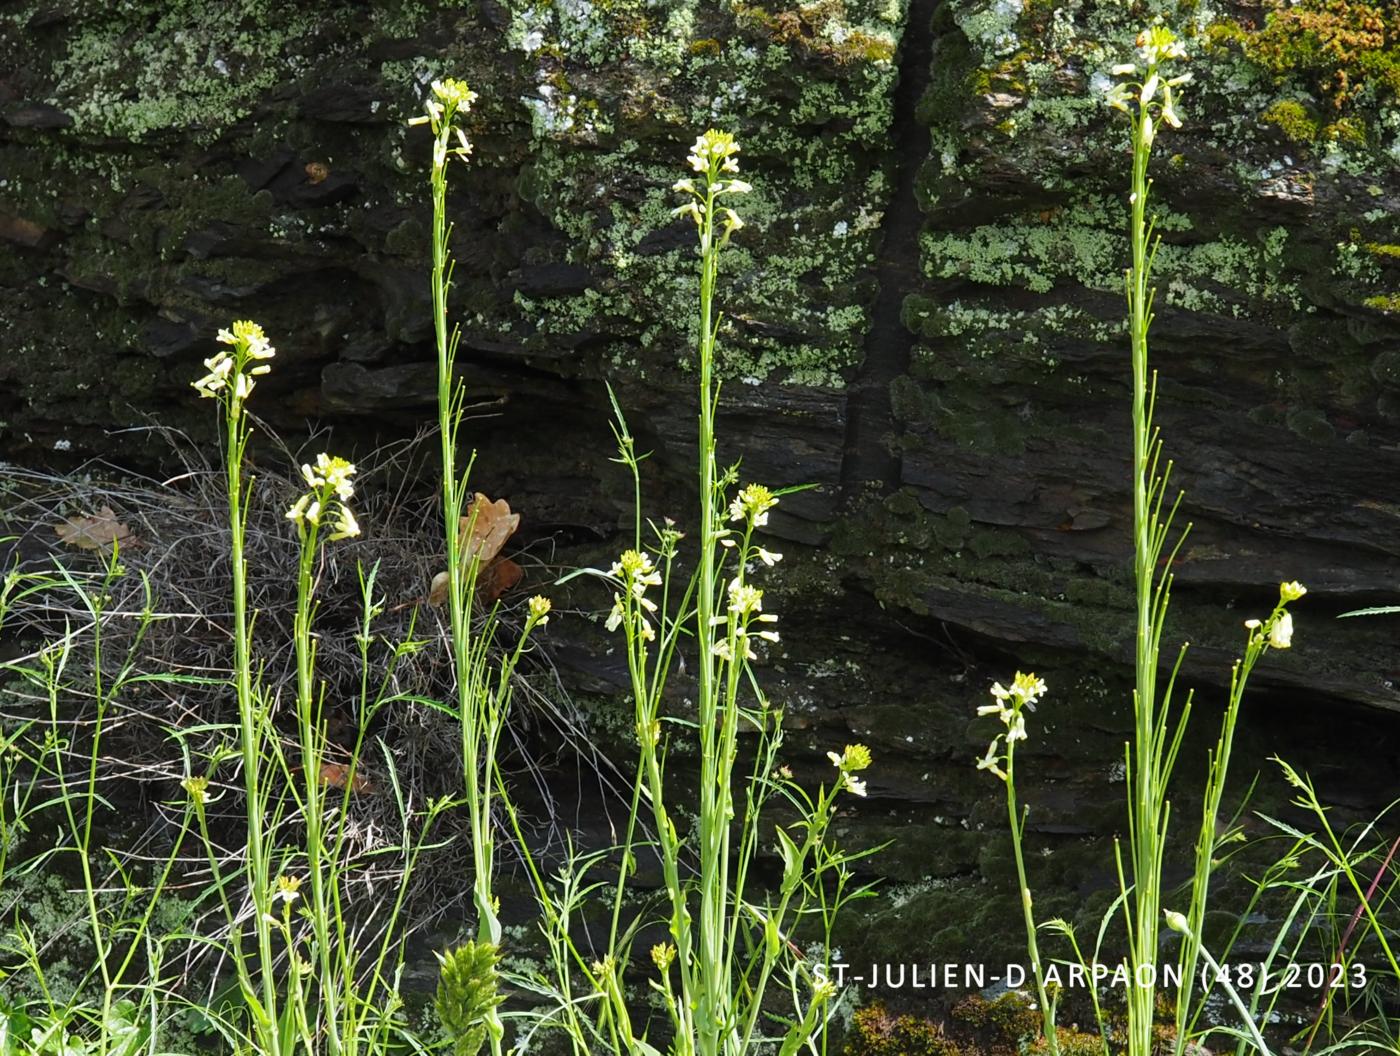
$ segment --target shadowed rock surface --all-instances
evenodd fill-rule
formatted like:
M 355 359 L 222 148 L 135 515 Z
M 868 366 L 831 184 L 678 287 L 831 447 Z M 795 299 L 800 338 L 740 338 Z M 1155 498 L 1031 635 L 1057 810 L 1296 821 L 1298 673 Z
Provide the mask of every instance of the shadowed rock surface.
M 109 433 L 150 416 L 208 439 L 210 422 L 187 388 L 218 327 L 244 315 L 263 322 L 278 349 L 277 369 L 258 390 L 258 412 L 286 435 L 326 422 L 343 450 L 411 433 L 433 418 L 434 382 L 427 278 L 427 132 L 404 127 L 434 76 L 463 75 L 481 95 L 471 119 L 476 154 L 452 185 L 463 369 L 482 412 L 470 425 L 478 486 L 525 513 L 528 536 L 556 540 L 558 563 L 603 562 L 615 548 L 630 496 L 609 455 L 605 380 L 615 387 L 649 461 L 652 512 L 686 520 L 694 419 L 690 358 L 692 230 L 669 212 L 689 141 L 708 124 L 734 130 L 753 191 L 725 268 L 723 456 L 744 458 L 744 478 L 818 487 L 786 499 L 771 525 L 786 554 L 771 587 L 786 628 L 772 683 L 816 769 L 827 746 L 860 737 L 876 751 L 870 801 L 848 820 L 855 841 L 899 840 L 876 860 L 890 884 L 861 943 L 887 958 L 1016 950 L 1001 794 L 970 766 L 990 734 L 970 718 L 991 679 L 1033 666 L 1052 686 L 1028 766 L 1035 838 L 1054 850 L 1038 880 L 1046 915 L 1105 903 L 1113 883 L 1101 839 L 1119 829 L 1123 784 L 1112 775 L 1128 725 L 1127 662 L 1131 654 L 1129 376 L 1122 313 L 1126 131 L 1094 95 L 1102 71 L 1130 56 L 1135 27 L 1118 5 L 964 0 L 831 0 L 800 6 L 685 0 L 564 5 L 525 2 L 284 5 L 186 0 L 169 4 L 10 4 L 0 24 L 0 306 L 0 456 L 61 467 L 91 454 L 148 466 L 166 453 L 149 433 Z M 1173 634 L 1192 641 L 1185 672 L 1202 693 L 1194 759 L 1202 759 L 1245 617 L 1267 613 L 1281 578 L 1306 582 L 1295 647 L 1261 666 L 1237 751 L 1243 787 L 1259 768 L 1266 800 L 1286 797 L 1264 759 L 1275 752 L 1313 769 L 1325 794 L 1362 813 L 1388 800 L 1396 760 L 1400 622 L 1332 620 L 1342 610 L 1395 600 L 1400 557 L 1400 147 L 1392 87 L 1355 78 L 1339 98 L 1334 70 L 1270 65 L 1269 4 L 1231 4 L 1215 18 L 1168 3 L 1149 4 L 1188 32 L 1197 82 L 1186 89 L 1185 129 L 1162 134 L 1154 170 L 1161 235 L 1154 348 L 1161 424 L 1192 531 L 1178 558 Z M 618 670 L 593 633 L 556 620 L 557 662 L 592 694 L 616 696 Z

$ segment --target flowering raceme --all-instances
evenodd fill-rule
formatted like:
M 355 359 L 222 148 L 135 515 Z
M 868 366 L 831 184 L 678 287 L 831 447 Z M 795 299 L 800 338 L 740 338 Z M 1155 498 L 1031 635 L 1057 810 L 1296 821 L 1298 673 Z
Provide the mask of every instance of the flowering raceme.
M 737 155 L 741 149 L 731 133 L 710 129 L 697 138 L 687 159 L 693 170 L 699 173 L 711 173 L 718 169 L 727 172 L 738 172 Z
M 842 754 L 830 750 L 826 756 L 839 771 L 842 787 L 849 793 L 863 797 L 867 796 L 867 788 L 865 780 L 856 778 L 855 774 L 869 767 L 872 761 L 872 756 L 868 748 L 862 744 L 846 745 Z
M 1139 60 L 1146 69 L 1141 72 L 1137 63 L 1123 63 L 1113 66 L 1110 71 L 1112 77 L 1135 77 L 1142 73 L 1142 81 L 1120 81 L 1105 91 L 1105 101 L 1112 107 L 1130 113 L 1140 108 L 1144 115 L 1142 134 L 1146 145 L 1150 146 L 1155 136 L 1156 125 L 1153 116 L 1175 129 L 1181 127 L 1174 91 L 1192 80 L 1190 72 L 1165 78 L 1158 69 L 1169 61 L 1177 61 L 1186 59 L 1185 47 L 1169 28 L 1158 25 L 1144 31 L 1137 39 Z
M 980 706 L 976 711 L 979 716 L 997 716 L 1006 728 L 1006 732 L 994 738 L 983 757 L 977 763 L 977 769 L 990 771 L 1004 782 L 1008 779 L 1002 765 L 1007 761 L 1001 752 L 1003 740 L 1008 749 L 1017 742 L 1026 740 L 1027 736 L 1023 711 L 1034 712 L 1036 703 L 1047 691 L 1045 682 L 1033 674 L 1017 672 L 1011 686 L 1006 688 L 1000 683 L 994 683 L 991 689 L 992 703 Z
M 1244 622 L 1250 633 L 1251 643 L 1263 645 L 1276 649 L 1291 649 L 1294 624 L 1292 616 L 1286 609 L 1286 605 L 1307 595 L 1307 588 L 1298 581 L 1286 581 L 1279 584 L 1279 601 L 1267 620 L 1253 619 Z
M 729 505 L 729 520 L 734 521 L 745 521 L 755 527 L 765 527 L 768 522 L 768 513 L 779 501 L 768 488 L 757 484 L 749 484 L 744 487 Z
M 635 617 L 640 637 L 647 642 L 653 640 L 656 634 L 646 614 L 656 612 L 657 607 L 655 602 L 645 596 L 649 587 L 662 585 L 662 575 L 655 567 L 649 554 L 635 550 L 626 550 L 611 567 L 609 575 L 621 585 L 629 600 L 638 607 Z M 627 606 L 622 593 L 615 593 L 613 606 L 605 626 L 610 631 L 615 630 L 622 625 L 627 613 Z
M 739 145 L 731 134 L 711 129 L 697 138 L 687 159 L 693 170 L 704 178 L 698 186 L 695 180 L 688 178 L 677 181 L 672 190 L 689 195 L 691 200 L 673 210 L 673 214 L 690 216 L 707 240 L 711 222 L 718 220 L 722 226 L 721 246 L 727 242 L 732 233 L 743 228 L 744 222 L 734 209 L 717 205 L 718 197 L 727 194 L 747 194 L 753 187 L 742 179 L 725 177 L 738 171 Z
M 327 537 L 329 541 L 336 541 L 360 535 L 360 527 L 348 503 L 354 492 L 352 479 L 357 467 L 344 459 L 320 453 L 314 464 L 303 464 L 301 472 L 310 490 L 299 497 L 286 513 L 286 518 L 297 524 L 299 533 L 305 538 L 308 525 L 318 529 L 327 513 L 333 514 L 333 530 Z
M 222 350 L 202 362 L 208 373 L 190 384 L 205 398 L 228 396 L 236 403 L 241 403 L 249 397 L 255 385 L 254 378 L 269 373 L 270 367 L 265 361 L 275 357 L 275 350 L 269 342 L 262 327 L 247 319 L 233 322 L 230 329 L 219 329 L 216 339 L 221 343 L 232 347 L 232 352 Z

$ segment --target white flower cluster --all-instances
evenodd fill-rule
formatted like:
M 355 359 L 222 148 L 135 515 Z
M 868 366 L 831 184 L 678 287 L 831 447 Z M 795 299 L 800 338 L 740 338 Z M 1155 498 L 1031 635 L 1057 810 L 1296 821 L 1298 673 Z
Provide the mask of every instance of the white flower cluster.
M 236 404 L 247 399 L 255 385 L 254 378 L 269 373 L 270 367 L 265 361 L 275 357 L 275 350 L 268 341 L 262 327 L 253 321 L 241 320 L 233 323 L 230 329 L 219 329 L 216 340 L 233 348 L 232 352 L 222 350 L 202 363 L 209 373 L 192 383 L 202 398 L 217 398 L 224 393 L 228 393 Z
M 697 138 L 687 159 L 694 171 L 703 174 L 714 173 L 718 171 L 731 172 L 738 172 L 737 155 L 741 149 L 731 133 L 710 129 Z
M 753 187 L 741 178 L 726 178 L 726 174 L 738 172 L 737 154 L 741 150 L 731 134 L 711 129 L 696 139 L 688 159 L 692 169 L 704 178 L 700 187 L 691 179 L 682 179 L 673 185 L 673 190 L 689 195 L 691 200 L 673 210 L 673 215 L 689 215 L 702 231 L 708 219 L 717 216 L 724 226 L 721 243 L 725 243 L 733 232 L 743 228 L 744 222 L 732 208 L 716 206 L 717 199 L 724 194 L 747 194 Z
M 778 500 L 767 487 L 757 484 L 749 484 L 742 489 L 730 503 L 728 512 L 730 521 L 743 521 L 755 527 L 765 527 L 768 522 L 768 512 L 778 504 Z
M 1109 105 L 1124 112 L 1141 114 L 1143 139 L 1148 146 L 1153 142 L 1157 126 L 1154 117 L 1174 128 L 1181 128 L 1181 121 L 1175 107 L 1176 99 L 1174 91 L 1191 80 L 1190 72 L 1163 78 L 1158 67 L 1169 61 L 1186 59 L 1185 47 L 1171 30 L 1159 24 L 1142 32 L 1137 39 L 1139 60 L 1144 68 L 1141 81 L 1120 81 L 1105 90 L 1105 100 Z M 1138 63 L 1123 63 L 1111 67 L 1113 77 L 1139 77 L 1140 71 Z
M 1023 711 L 1035 712 L 1035 704 L 1047 691 L 1045 682 L 1033 674 L 1018 672 L 1009 689 L 998 682 L 991 687 L 992 703 L 977 708 L 978 716 L 996 715 L 1006 727 L 1006 732 L 995 737 L 977 764 L 978 770 L 988 770 L 1004 781 L 1008 778 L 1002 766 L 1006 759 L 1001 750 L 1003 739 L 1008 749 L 1016 742 L 1027 740 Z
M 776 615 L 762 612 L 763 591 L 743 582 L 738 576 L 728 583 L 728 601 L 726 613 L 711 617 L 711 625 L 727 627 L 726 635 L 712 644 L 713 654 L 729 663 L 735 659 L 737 645 L 744 659 L 752 660 L 757 658 L 751 643 L 750 625 L 754 623 L 771 624 L 779 621 Z M 756 636 L 772 643 L 779 642 L 779 633 L 770 629 L 756 631 Z
M 867 747 L 861 744 L 846 745 L 842 754 L 830 750 L 826 756 L 840 772 L 841 783 L 845 790 L 855 795 L 863 797 L 867 795 L 867 788 L 865 780 L 856 778 L 855 774 L 869 767 L 872 761 L 871 753 Z
M 308 485 L 314 489 L 327 488 L 334 491 L 337 497 L 342 501 L 347 501 L 354 495 L 354 488 L 350 478 L 356 473 L 356 466 L 343 459 L 330 456 L 324 452 L 318 455 L 314 464 L 302 464 L 301 472 Z
M 648 588 L 662 585 L 662 575 L 655 567 L 649 554 L 629 549 L 611 567 L 609 575 L 619 582 L 623 593 L 615 593 L 613 606 L 605 626 L 610 631 L 617 630 L 627 616 L 627 605 L 624 594 L 637 605 L 636 617 L 639 636 L 645 641 L 654 641 L 655 631 L 646 615 L 657 611 L 656 603 L 645 596 Z
M 311 490 L 299 497 L 285 515 L 287 519 L 296 523 L 300 531 L 304 531 L 306 525 L 319 526 L 328 509 L 333 509 L 335 516 L 332 533 L 328 537 L 329 541 L 336 541 L 360 535 L 360 528 L 348 503 L 354 492 L 352 477 L 356 471 L 355 465 L 344 459 L 320 453 L 314 464 L 302 464 L 301 474 Z
M 435 169 L 444 166 L 449 156 L 456 156 L 465 161 L 472 151 L 472 145 L 465 133 L 460 127 L 452 128 L 458 143 L 456 148 L 448 149 L 445 133 L 458 113 L 468 113 L 478 94 L 470 90 L 465 82 L 452 78 L 432 81 L 430 93 L 424 104 L 425 114 L 408 120 L 410 126 L 428 123 L 438 140 L 435 145 L 433 159 Z
M 728 583 L 727 613 L 711 617 L 711 625 L 726 628 L 723 636 L 710 645 L 713 654 L 730 663 L 737 657 L 747 660 L 757 659 L 750 639 L 754 636 L 776 644 L 780 634 L 770 628 L 750 631 L 753 623 L 770 624 L 777 622 L 778 616 L 762 611 L 763 592 L 745 582 L 742 573 Z M 743 523 L 744 548 L 741 558 L 747 570 L 750 559 L 756 559 L 765 566 L 772 568 L 783 556 L 751 542 L 752 529 L 767 526 L 769 512 L 779 501 L 766 486 L 751 483 L 740 489 L 728 506 L 729 521 Z M 718 541 L 728 549 L 738 546 L 738 530 L 724 529 L 717 533 Z
M 1252 619 L 1245 621 L 1245 626 L 1250 632 L 1252 642 L 1256 641 L 1266 643 L 1270 648 L 1281 649 L 1290 648 L 1294 629 L 1293 619 L 1290 613 L 1284 607 L 1291 602 L 1299 599 L 1307 593 L 1307 588 L 1297 581 L 1288 581 L 1279 584 L 1280 600 L 1268 620 Z

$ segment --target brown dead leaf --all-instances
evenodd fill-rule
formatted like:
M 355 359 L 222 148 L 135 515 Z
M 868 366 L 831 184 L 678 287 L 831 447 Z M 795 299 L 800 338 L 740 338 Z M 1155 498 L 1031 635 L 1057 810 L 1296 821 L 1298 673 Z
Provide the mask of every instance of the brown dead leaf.
M 307 182 L 314 185 L 323 182 L 329 175 L 330 171 L 328 165 L 322 162 L 314 161 L 305 165 L 304 170 L 306 176 Z
M 375 785 L 361 772 L 357 771 L 352 774 L 349 764 L 333 762 L 323 762 L 320 768 L 320 784 L 337 789 L 345 789 L 348 781 L 352 794 L 367 794 L 375 792 Z
M 519 527 L 520 515 L 511 511 L 506 499 L 491 500 L 483 493 L 476 493 L 465 514 L 459 518 L 459 550 L 463 562 L 478 561 L 477 595 L 485 604 L 493 603 L 523 579 L 523 570 L 516 562 L 498 556 L 501 549 Z M 439 607 L 448 601 L 450 585 L 448 572 L 442 571 L 433 576 L 427 598 L 429 604 Z
M 55 533 L 63 544 L 81 549 L 90 550 L 110 549 L 114 542 L 123 548 L 136 544 L 137 540 L 128 526 L 118 520 L 116 515 L 110 507 L 104 505 L 95 514 L 71 517 L 54 528 Z
M 520 514 L 512 513 L 508 501 L 500 499 L 493 502 L 481 493 L 475 493 L 473 501 L 468 507 L 468 515 L 459 519 L 459 548 L 465 561 L 476 559 L 483 568 L 498 555 L 501 549 L 518 528 L 520 521 Z
M 523 570 L 516 562 L 507 558 L 502 558 L 494 562 L 480 573 L 477 587 L 478 595 L 485 604 L 492 604 L 521 581 L 524 575 Z

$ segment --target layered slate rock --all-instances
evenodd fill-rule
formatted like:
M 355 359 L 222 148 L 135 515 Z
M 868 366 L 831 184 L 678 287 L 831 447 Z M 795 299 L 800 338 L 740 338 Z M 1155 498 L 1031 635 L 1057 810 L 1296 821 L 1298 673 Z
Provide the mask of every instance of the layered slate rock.
M 241 315 L 263 321 L 280 352 L 258 411 L 291 437 L 313 420 L 333 425 L 346 448 L 411 434 L 433 419 L 434 381 L 427 276 L 426 134 L 405 127 L 434 76 L 463 75 L 481 95 L 471 117 L 475 158 L 454 174 L 455 290 L 481 486 L 509 499 L 560 564 L 607 561 L 629 520 L 630 490 L 609 462 L 608 381 L 645 450 L 654 513 L 687 520 L 693 431 L 693 234 L 669 192 L 693 135 L 712 124 L 737 133 L 752 193 L 724 273 L 722 456 L 742 457 L 745 478 L 817 487 L 785 498 L 771 525 L 787 555 L 770 582 L 784 637 L 769 674 L 817 778 L 825 748 L 858 737 L 876 749 L 870 803 L 843 824 L 856 841 L 899 837 L 878 868 L 894 885 L 853 947 L 895 956 L 1015 953 L 1007 852 L 998 795 L 970 765 L 991 734 L 969 718 L 990 680 L 1033 665 L 1052 684 L 1026 780 L 1037 838 L 1056 853 L 1042 864 L 1046 915 L 1103 906 L 1113 889 L 1102 839 L 1119 829 L 1130 645 L 1128 367 L 1123 321 L 1125 131 L 1095 97 L 1108 67 L 1131 56 L 1134 31 L 1117 4 L 996 0 L 822 0 L 806 5 L 709 0 L 278 5 L 265 0 L 13 5 L 1 18 L 0 189 L 0 312 L 8 326 L 0 373 L 0 457 L 56 465 L 91 453 L 148 465 L 169 453 L 152 433 L 107 431 L 154 417 L 209 441 L 209 423 L 187 390 L 216 328 Z M 1362 811 L 1396 759 L 1349 754 L 1400 710 L 1396 625 L 1331 617 L 1393 596 L 1400 572 L 1400 169 L 1394 84 L 1284 54 L 1292 29 L 1254 3 L 1214 13 L 1168 0 L 1150 5 L 1187 33 L 1198 81 L 1186 92 L 1186 129 L 1162 136 L 1157 156 L 1159 417 L 1193 532 L 1177 559 L 1174 639 L 1190 638 L 1187 673 L 1201 689 L 1200 757 L 1247 617 L 1267 610 L 1281 578 L 1307 582 L 1295 647 L 1261 667 L 1237 751 L 1250 772 L 1274 751 L 1313 768 L 1321 787 Z M 601 738 L 620 730 L 618 660 L 597 626 L 551 622 L 557 661 L 584 690 Z

